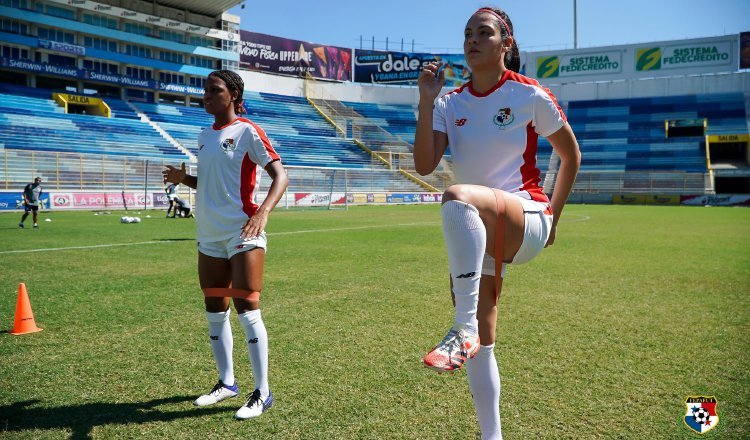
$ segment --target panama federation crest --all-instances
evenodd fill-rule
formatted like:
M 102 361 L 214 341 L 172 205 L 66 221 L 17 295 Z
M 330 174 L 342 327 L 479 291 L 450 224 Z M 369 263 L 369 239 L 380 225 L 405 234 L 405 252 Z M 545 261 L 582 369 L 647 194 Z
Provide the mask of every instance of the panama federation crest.
M 713 396 L 688 396 L 685 401 L 686 407 L 686 413 L 684 419 L 685 424 L 692 430 L 699 434 L 704 434 L 717 426 L 719 422 L 719 418 L 716 407 L 717 405 L 717 399 Z
M 514 116 L 510 108 L 506 107 L 507 108 L 502 108 L 498 110 L 497 114 L 493 117 L 493 122 L 497 125 L 502 129 L 511 124 L 514 120 Z
M 220 147 L 224 152 L 230 152 L 235 150 L 236 146 L 235 142 L 233 138 L 229 138 L 225 139 L 221 142 Z

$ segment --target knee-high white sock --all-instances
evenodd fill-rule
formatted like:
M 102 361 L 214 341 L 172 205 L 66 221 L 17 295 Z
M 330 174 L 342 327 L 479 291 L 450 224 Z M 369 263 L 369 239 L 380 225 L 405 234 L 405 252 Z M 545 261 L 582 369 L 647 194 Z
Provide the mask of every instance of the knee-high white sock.
M 482 345 L 474 358 L 468 359 L 466 365 L 469 382 L 475 408 L 482 435 L 483 440 L 502 440 L 499 406 L 500 392 L 500 377 L 497 362 L 494 355 L 494 344 L 488 346 Z
M 245 332 L 247 345 L 255 382 L 255 388 L 260 390 L 262 396 L 267 396 L 269 392 L 268 377 L 268 338 L 266 329 L 262 319 L 260 310 L 254 310 L 239 315 L 240 320 Z
M 233 339 L 229 319 L 230 311 L 229 309 L 225 312 L 217 312 L 219 313 L 206 312 L 206 316 L 209 324 L 209 334 L 211 347 L 217 366 L 219 374 L 219 378 L 225 385 L 233 385 L 235 381 L 233 370 Z
M 486 242 L 486 230 L 477 210 L 474 206 L 454 199 L 443 204 L 441 210 L 443 222 L 443 230 L 449 261 L 455 299 L 455 311 L 454 328 L 464 327 L 475 334 L 479 331 L 476 316 L 483 257 L 485 252 Z

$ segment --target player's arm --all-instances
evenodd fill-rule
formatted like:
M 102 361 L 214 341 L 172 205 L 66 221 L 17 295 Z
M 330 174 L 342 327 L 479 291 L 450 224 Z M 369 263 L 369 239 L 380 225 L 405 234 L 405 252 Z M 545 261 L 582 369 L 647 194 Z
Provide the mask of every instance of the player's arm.
M 554 215 L 553 223 L 550 237 L 547 243 L 548 246 L 554 243 L 557 224 L 560 218 L 565 204 L 571 191 L 579 169 L 581 160 L 581 155 L 576 138 L 569 124 L 565 123 L 561 128 L 547 138 L 554 150 L 560 158 L 560 164 L 555 184 L 551 202 Z
M 242 229 L 242 235 L 244 238 L 255 237 L 263 231 L 267 223 L 269 213 L 278 203 L 286 190 L 288 186 L 288 178 L 280 160 L 274 160 L 269 163 L 264 168 L 273 181 L 264 202 L 260 206 L 257 212 L 248 221 Z
M 197 189 L 197 176 L 189 175 L 186 171 L 186 167 L 184 162 L 181 162 L 180 168 L 176 168 L 170 165 L 166 165 L 166 169 L 162 171 L 164 183 L 169 182 L 177 184 L 184 184 L 189 187 L 193 189 Z
M 438 63 L 430 63 L 424 67 L 418 79 L 420 98 L 418 106 L 418 114 L 413 156 L 416 170 L 420 175 L 426 175 L 434 171 L 441 159 L 448 144 L 447 134 L 433 129 L 433 104 L 444 84 L 444 70 L 438 73 L 439 67 Z

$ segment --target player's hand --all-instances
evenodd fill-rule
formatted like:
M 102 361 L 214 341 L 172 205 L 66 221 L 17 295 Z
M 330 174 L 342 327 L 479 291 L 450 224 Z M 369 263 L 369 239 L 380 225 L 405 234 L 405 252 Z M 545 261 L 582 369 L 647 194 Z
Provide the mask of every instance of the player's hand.
M 546 247 L 553 245 L 556 237 L 556 232 L 557 226 L 555 225 L 553 225 L 551 229 L 549 237 L 545 246 Z
M 257 237 L 264 229 L 267 223 L 268 219 L 268 213 L 260 210 L 249 219 L 243 227 L 241 231 L 241 237 L 244 239 L 251 239 Z
M 417 82 L 421 100 L 435 101 L 445 83 L 444 70 L 440 69 L 441 64 L 436 62 L 432 62 L 424 66 L 424 67 L 418 78 Z
M 169 182 L 178 184 L 182 182 L 185 178 L 187 174 L 186 169 L 185 163 L 182 162 L 179 169 L 174 167 L 170 165 L 166 165 L 166 169 L 162 171 L 164 184 L 165 183 Z

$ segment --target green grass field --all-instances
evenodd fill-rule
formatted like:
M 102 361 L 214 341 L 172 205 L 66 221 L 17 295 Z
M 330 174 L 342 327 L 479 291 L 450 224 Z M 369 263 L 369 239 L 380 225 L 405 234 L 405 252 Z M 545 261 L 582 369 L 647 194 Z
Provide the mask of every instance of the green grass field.
M 193 220 L 164 219 L 161 211 L 137 225 L 119 224 L 120 213 L 96 216 L 91 212 L 44 212 L 40 230 L 17 230 L 18 213 L 0 215 L 0 329 L 12 328 L 18 284 L 26 283 L 40 333 L 20 336 L 0 333 L 0 438 L 289 439 L 473 439 L 478 433 L 465 372 L 442 376 L 421 367 L 420 357 L 442 337 L 453 319 L 438 206 L 357 207 L 346 211 L 275 211 L 271 217 L 262 310 L 270 339 L 270 383 L 277 400 L 272 410 L 256 420 L 239 422 L 232 419 L 241 399 L 233 399 L 208 408 L 193 407 L 192 400 L 215 384 L 217 376 L 210 349 L 197 276 Z M 502 420 L 505 439 L 550 438 L 701 438 L 683 427 L 684 399 L 691 395 L 717 396 L 720 426 L 702 437 L 750 438 L 750 209 L 722 208 L 569 205 L 558 230 L 558 242 L 529 264 L 509 268 L 500 307 L 496 351 L 502 374 Z M 243 395 L 253 383 L 240 325 L 233 313 L 236 373 Z

